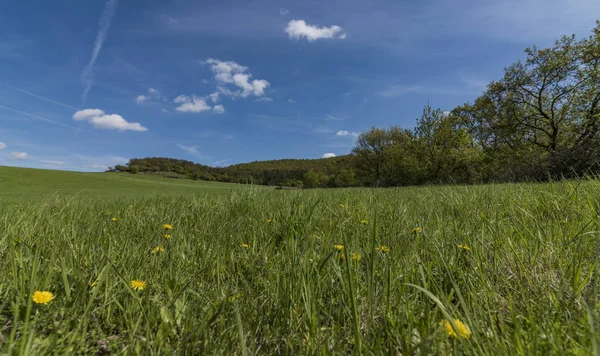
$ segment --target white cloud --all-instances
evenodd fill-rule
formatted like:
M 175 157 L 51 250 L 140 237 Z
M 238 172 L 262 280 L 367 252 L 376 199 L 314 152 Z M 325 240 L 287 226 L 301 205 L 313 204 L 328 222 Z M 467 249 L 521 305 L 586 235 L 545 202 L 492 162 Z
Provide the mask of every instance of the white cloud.
M 7 147 L 5 143 L 1 142 L 0 143 L 0 150 L 6 148 Z
M 160 100 L 161 98 L 161 92 L 156 89 L 152 88 L 148 88 L 148 95 L 137 95 L 136 100 L 137 104 L 142 104 L 147 101 L 154 99 L 155 100 Z
M 260 102 L 272 102 L 273 100 L 272 98 L 268 97 L 262 97 L 260 98 L 255 100 L 255 101 Z
M 345 130 L 340 130 L 336 132 L 336 136 L 346 136 L 350 134 L 349 131 Z
M 220 114 L 224 113 L 225 109 L 224 109 L 223 105 L 217 105 L 213 107 L 213 111 L 219 114 Z
M 285 15 L 289 14 L 290 11 L 284 8 L 281 8 L 280 10 L 280 14 L 281 16 L 285 16 Z
M 298 39 L 306 38 L 310 43 L 319 39 L 330 39 L 334 38 L 345 39 L 346 35 L 341 27 L 335 25 L 328 27 L 320 27 L 307 24 L 304 20 L 291 20 L 285 29 L 289 36 L 289 38 Z
M 197 146 L 188 146 L 180 144 L 177 144 L 178 147 L 193 154 L 197 154 L 198 153 Z
M 28 153 L 24 152 L 11 152 L 9 156 L 9 160 L 13 160 L 13 161 L 26 159 L 28 157 Z
M 332 153 L 326 153 L 321 157 L 324 158 L 331 158 L 336 157 L 336 154 Z
M 263 96 L 266 89 L 269 87 L 270 83 L 265 80 L 251 80 L 252 74 L 246 72 L 248 68 L 232 61 L 222 61 L 215 59 L 208 59 L 203 63 L 210 65 L 211 70 L 215 76 L 215 80 L 222 85 L 218 87 L 219 90 L 222 94 L 232 96 L 237 96 L 245 98 L 251 95 L 256 96 Z M 232 84 L 240 90 L 234 91 L 224 86 L 228 84 Z
M 181 104 L 174 110 L 181 112 L 190 112 L 197 113 L 210 110 L 211 108 L 206 102 L 204 98 L 198 97 L 194 95 L 190 98 L 189 96 L 184 95 L 180 95 L 174 99 L 174 103 Z
M 219 101 L 220 97 L 220 93 L 219 92 L 215 92 L 207 96 L 211 99 L 211 100 L 213 103 L 217 103 Z
M 112 114 L 106 115 L 101 109 L 85 109 L 76 112 L 73 116 L 73 119 L 77 121 L 87 120 L 93 127 L 101 129 L 115 129 L 121 131 L 129 130 L 142 132 L 148 129 L 137 123 L 132 123 L 128 122 L 121 116 L 117 114 Z
M 150 94 L 160 96 L 160 92 L 157 90 L 153 88 L 149 88 L 148 90 Z
M 143 95 L 138 95 L 136 99 L 136 103 L 141 105 L 142 104 L 147 100 L 147 97 Z

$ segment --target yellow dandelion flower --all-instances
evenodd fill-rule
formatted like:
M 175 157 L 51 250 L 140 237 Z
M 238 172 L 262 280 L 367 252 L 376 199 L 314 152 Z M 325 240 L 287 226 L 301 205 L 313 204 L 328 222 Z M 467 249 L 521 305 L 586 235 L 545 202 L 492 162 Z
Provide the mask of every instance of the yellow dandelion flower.
M 116 222 L 119 220 L 115 217 L 112 217 L 111 220 L 111 222 Z
M 268 223 L 270 223 L 274 220 L 272 219 L 267 219 L 266 222 Z
M 249 248 L 249 245 L 246 243 L 242 243 L 241 246 L 247 249 Z
M 351 256 L 351 260 L 353 261 L 360 262 L 362 258 L 361 254 L 359 253 L 353 252 Z
M 382 246 L 384 245 L 377 247 L 376 250 L 378 252 L 387 253 L 389 252 L 389 248 L 386 246 Z
M 164 233 L 163 238 L 167 239 L 171 239 L 172 237 L 172 235 L 170 234 L 165 234 Z
M 462 250 L 470 251 L 472 250 L 471 247 L 470 247 L 466 245 L 460 245 L 459 243 L 458 248 Z
M 165 251 L 164 247 L 159 245 L 160 246 L 156 246 L 151 252 L 151 254 L 155 255 L 159 255 L 161 253 Z
M 139 291 L 143 290 L 146 286 L 146 282 L 141 280 L 132 280 L 130 283 L 130 285 L 134 290 Z
M 341 252 L 342 250 L 343 252 L 344 246 L 342 245 L 334 245 L 334 247 L 336 250 Z
M 237 300 L 238 300 L 242 297 L 242 293 L 238 293 L 234 295 L 233 294 L 230 298 L 229 296 L 229 302 L 233 303 L 234 302 Z
M 163 224 L 163 228 L 166 230 L 172 230 L 173 228 L 174 227 L 170 224 Z
M 456 338 L 461 337 L 466 338 L 470 338 L 471 332 L 466 324 L 457 319 L 454 319 L 452 324 L 450 321 L 446 320 L 441 321 L 440 324 L 443 330 L 447 333 L 449 337 Z
M 412 233 L 414 234 L 418 234 L 422 232 L 422 228 L 420 227 L 416 227 L 412 229 Z
M 51 302 L 55 297 L 53 293 L 49 291 L 35 291 L 32 297 L 33 302 L 37 304 L 47 304 Z
M 340 208 L 344 208 L 346 206 L 343 204 L 339 204 Z
M 365 225 L 369 223 L 368 222 L 367 220 L 361 220 L 360 223 Z

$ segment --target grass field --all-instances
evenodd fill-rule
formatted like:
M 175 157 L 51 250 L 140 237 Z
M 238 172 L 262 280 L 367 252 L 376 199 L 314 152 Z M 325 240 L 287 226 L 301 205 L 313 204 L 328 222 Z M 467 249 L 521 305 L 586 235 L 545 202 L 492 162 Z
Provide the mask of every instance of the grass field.
M 0 167 L 0 354 L 58 354 L 81 353 L 170 354 L 379 354 L 600 355 L 599 253 L 600 182 L 593 180 L 542 184 L 291 191 L 125 175 L 57 172 Z M 33 302 L 35 291 L 50 291 L 55 299 L 46 304 Z M 134 290 L 131 281 L 144 281 L 142 290 Z

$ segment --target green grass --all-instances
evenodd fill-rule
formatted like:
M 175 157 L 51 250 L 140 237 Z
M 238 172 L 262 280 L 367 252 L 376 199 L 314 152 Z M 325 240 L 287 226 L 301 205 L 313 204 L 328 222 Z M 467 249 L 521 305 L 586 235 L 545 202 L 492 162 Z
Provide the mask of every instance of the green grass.
M 425 187 L 421 188 L 288 191 L 154 179 L 148 177 L 21 170 L 30 177 L 22 181 L 16 169 L 0 169 L 0 354 L 122 353 L 127 354 L 384 354 L 599 355 L 599 276 L 600 182 L 594 180 L 541 184 Z M 473 332 L 469 338 L 450 339 L 439 322 L 458 318 Z M 57 298 L 47 305 L 33 304 L 31 297 L 35 290 L 50 290 Z M 146 289 L 134 292 L 128 284 L 135 279 L 145 280 Z M 164 223 L 173 224 L 172 239 L 164 240 Z M 157 257 L 149 252 L 160 244 L 166 251 Z M 381 244 L 390 248 L 387 254 L 375 250 Z M 346 246 L 341 254 L 334 247 L 337 243 Z M 360 262 L 351 258 L 353 252 L 362 256 Z M 470 251 L 458 249 L 459 244 L 470 246 Z M 422 233 L 412 234 L 414 227 L 422 227 Z

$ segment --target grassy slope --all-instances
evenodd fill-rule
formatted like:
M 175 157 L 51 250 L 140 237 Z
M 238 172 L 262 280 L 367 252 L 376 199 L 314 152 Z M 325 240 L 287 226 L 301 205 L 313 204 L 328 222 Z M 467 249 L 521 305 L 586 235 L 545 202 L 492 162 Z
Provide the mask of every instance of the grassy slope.
M 0 177 L 12 176 L 13 182 L 0 183 L 0 341 L 0 354 L 88 353 L 173 354 L 175 350 L 192 354 L 309 354 L 332 353 L 395 354 L 588 355 L 597 350 L 600 306 L 598 278 L 593 271 L 599 268 L 600 181 L 564 182 L 559 184 L 294 191 L 278 191 L 253 188 L 229 190 L 229 194 L 171 196 L 183 190 L 165 181 L 118 175 L 92 175 L 23 170 L 1 169 Z M 85 187 L 85 178 L 97 186 L 81 199 L 61 194 L 17 204 L 4 204 L 7 188 L 30 198 L 68 185 L 66 192 L 76 192 Z M 473 332 L 469 339 L 451 339 L 439 325 L 448 316 L 464 321 Z M 35 289 L 52 291 L 57 298 L 48 305 L 32 305 L 30 296 Z M 127 285 L 136 278 L 147 282 L 145 290 L 136 292 Z M 173 223 L 172 239 L 163 239 L 162 223 Z M 148 252 L 161 243 L 165 253 L 155 257 Z M 389 254 L 374 251 L 376 245 L 389 246 Z M 343 243 L 346 260 L 332 247 Z M 361 261 L 351 261 L 351 253 L 361 254 Z M 422 227 L 422 234 L 411 234 L 412 227 Z M 31 173 L 29 179 L 16 179 L 20 173 Z M 472 247 L 470 251 L 458 249 L 459 243 Z M 92 289 L 88 285 L 95 280 L 100 282 Z M 159 194 L 140 196 L 145 191 Z
M 241 185 L 215 182 L 195 181 L 184 179 L 167 179 L 152 175 L 121 173 L 81 173 L 75 172 L 20 168 L 0 166 L 0 199 L 38 198 L 45 195 L 56 193 L 70 196 L 75 195 L 89 196 L 144 195 L 156 193 L 166 195 L 227 193 L 245 187 Z

